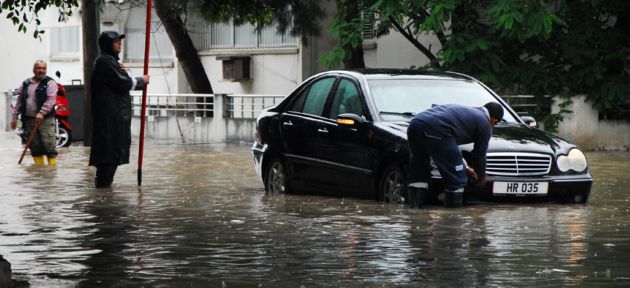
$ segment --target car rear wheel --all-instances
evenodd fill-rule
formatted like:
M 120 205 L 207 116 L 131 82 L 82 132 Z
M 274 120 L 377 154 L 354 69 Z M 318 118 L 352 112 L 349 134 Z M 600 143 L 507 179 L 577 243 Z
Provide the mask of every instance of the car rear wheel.
M 290 190 L 288 181 L 288 177 L 285 166 L 281 161 L 277 159 L 273 159 L 269 165 L 269 167 L 266 172 L 265 185 L 265 189 L 267 193 L 288 193 Z
M 404 204 L 407 198 L 407 181 L 406 176 L 403 170 L 397 166 L 388 166 L 381 174 L 377 192 L 377 199 L 381 202 Z

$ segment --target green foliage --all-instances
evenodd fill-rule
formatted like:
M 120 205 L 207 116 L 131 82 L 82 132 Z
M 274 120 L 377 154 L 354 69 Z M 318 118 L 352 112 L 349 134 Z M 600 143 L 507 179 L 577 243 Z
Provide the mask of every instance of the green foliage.
M 319 22 L 324 15 L 318 0 L 205 0 L 179 0 L 171 2 L 181 2 L 188 3 L 194 12 L 196 12 L 210 22 L 215 22 L 233 19 L 237 23 L 241 23 L 248 22 L 257 26 L 269 24 L 273 21 L 277 21 L 279 31 L 283 32 L 290 27 L 289 33 L 294 36 L 299 35 L 317 35 L 319 32 Z
M 394 29 L 402 33 L 432 61 L 424 68 L 441 69 L 461 72 L 472 75 L 495 89 L 501 94 L 534 94 L 538 108 L 534 116 L 541 119 L 547 129 L 554 130 L 563 113 L 569 113 L 565 105 L 557 115 L 550 114 L 550 95 L 570 96 L 585 95 L 602 112 L 610 111 L 630 102 L 630 1 L 490 0 L 404 0 L 396 1 L 374 0 L 360 0 L 366 11 L 378 15 L 376 26 L 378 37 Z M 420 38 L 427 33 L 434 33 L 442 45 L 436 50 L 423 49 Z M 352 24 L 343 22 L 343 18 L 336 17 L 339 21 L 333 21 L 330 31 L 337 31 Z M 332 54 L 341 52 L 334 50 Z
M 8 12 L 6 18 L 18 27 L 18 31 L 25 33 L 28 31 L 28 26 L 34 26 L 33 38 L 40 38 L 40 36 L 45 31 L 40 29 L 41 21 L 38 16 L 40 12 L 48 8 L 55 7 L 59 11 L 58 22 L 66 21 L 72 14 L 72 8 L 78 7 L 78 0 L 1 0 L 0 13 Z
M 338 37 L 339 41 L 338 45 L 331 51 L 320 59 L 321 64 L 328 69 L 333 69 L 338 68 L 340 63 L 349 56 L 350 50 L 346 47 L 353 47 L 355 48 L 361 45 L 363 41 L 362 32 L 364 26 L 369 22 L 364 17 L 358 17 L 348 20 L 347 5 L 352 5 L 354 1 L 350 0 L 338 0 L 338 10 L 332 20 L 328 30 L 332 36 Z

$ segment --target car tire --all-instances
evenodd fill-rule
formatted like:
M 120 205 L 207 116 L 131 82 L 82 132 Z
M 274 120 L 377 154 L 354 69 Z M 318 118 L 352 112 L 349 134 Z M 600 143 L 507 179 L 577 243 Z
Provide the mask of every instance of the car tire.
M 377 190 L 377 199 L 379 202 L 403 204 L 407 201 L 407 180 L 405 171 L 396 165 L 385 168 L 380 175 Z
M 277 193 L 289 193 L 290 189 L 289 180 L 286 168 L 284 164 L 281 160 L 277 159 L 272 159 L 269 163 L 268 167 L 265 171 L 265 189 L 266 193 L 272 194 Z
M 65 127 L 62 125 L 60 125 L 58 135 L 56 135 L 57 145 L 57 147 L 69 147 L 71 143 L 72 138 L 70 130 Z

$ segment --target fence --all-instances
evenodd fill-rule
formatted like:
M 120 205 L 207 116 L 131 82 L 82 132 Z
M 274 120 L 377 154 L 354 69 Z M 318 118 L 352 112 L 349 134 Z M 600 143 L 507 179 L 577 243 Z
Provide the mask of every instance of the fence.
M 164 142 L 195 143 L 215 143 L 239 141 L 253 141 L 256 127 L 255 119 L 258 115 L 265 108 L 278 103 L 287 96 L 281 95 L 251 95 L 229 94 L 148 94 L 147 99 L 147 128 L 146 132 L 147 138 Z M 134 116 L 132 123 L 132 134 L 139 130 L 139 121 L 141 102 L 141 93 L 134 92 L 132 96 Z
M 226 95 L 227 99 L 226 104 L 226 113 L 225 117 L 230 118 L 250 118 L 255 119 L 263 109 L 279 103 L 286 96 L 270 95 L 263 95 L 250 94 L 246 95 Z
M 211 94 L 147 94 L 146 111 L 148 117 L 190 116 L 199 117 L 212 117 L 214 110 L 214 99 L 215 95 Z M 132 92 L 132 99 L 134 116 L 140 116 L 141 112 L 142 94 L 138 92 Z
M 283 95 L 234 94 L 148 94 L 146 108 L 147 116 L 152 117 L 186 116 L 203 117 L 213 117 L 215 110 L 215 103 L 219 103 L 214 98 L 220 97 L 224 98 L 221 116 L 226 118 L 243 119 L 255 119 L 263 109 L 276 104 L 287 96 Z M 140 116 L 141 93 L 132 92 L 134 116 Z
M 527 115 L 531 116 L 536 108 L 535 100 L 533 95 L 504 95 L 500 97 L 509 104 L 515 111 L 519 116 L 523 116 Z
M 532 116 L 535 114 L 538 104 L 536 102 L 534 95 L 504 95 L 500 97 L 508 103 L 519 116 Z M 541 111 L 550 111 L 553 101 L 551 96 L 548 95 L 544 97 L 549 101 L 547 106 Z

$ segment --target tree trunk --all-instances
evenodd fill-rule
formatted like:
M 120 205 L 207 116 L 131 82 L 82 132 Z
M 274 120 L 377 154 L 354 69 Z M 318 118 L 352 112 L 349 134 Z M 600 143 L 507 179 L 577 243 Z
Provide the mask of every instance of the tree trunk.
M 347 51 L 349 51 L 348 55 L 343 61 L 344 68 L 349 70 L 352 69 L 365 68 L 364 53 L 362 43 L 358 43 L 355 48 L 350 45 L 346 47 L 342 47 Z M 361 17 L 360 12 L 359 6 L 359 2 L 352 1 L 348 1 L 342 4 L 338 0 L 338 7 L 345 10 L 345 20 L 348 24 L 353 20 Z M 339 7 L 340 6 L 346 6 L 344 7 Z
M 83 142 L 84 146 L 90 146 L 92 141 L 92 125 L 91 102 L 91 79 L 93 68 L 93 64 L 97 56 L 98 52 L 97 38 L 99 34 L 98 8 L 96 6 L 95 1 L 85 0 L 81 0 L 81 14 L 83 41 L 83 56 L 84 102 L 84 110 L 83 125 L 84 135 Z
M 212 94 L 213 92 L 211 85 L 201 61 L 198 53 L 193 43 L 183 22 L 178 10 L 172 7 L 170 1 L 162 0 L 156 0 L 154 6 L 159 17 L 163 24 L 171 42 L 176 52 L 176 56 L 189 83 L 193 93 L 205 93 Z

